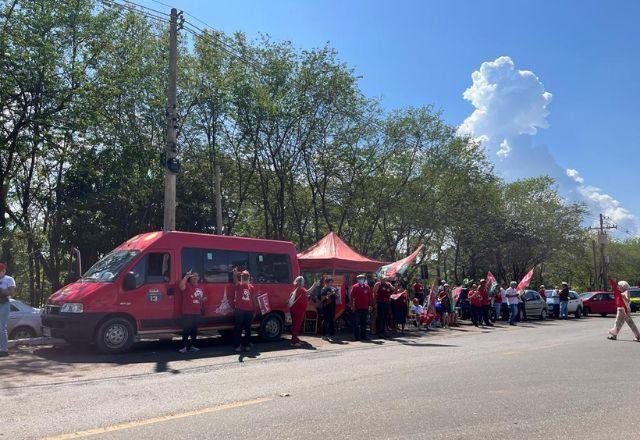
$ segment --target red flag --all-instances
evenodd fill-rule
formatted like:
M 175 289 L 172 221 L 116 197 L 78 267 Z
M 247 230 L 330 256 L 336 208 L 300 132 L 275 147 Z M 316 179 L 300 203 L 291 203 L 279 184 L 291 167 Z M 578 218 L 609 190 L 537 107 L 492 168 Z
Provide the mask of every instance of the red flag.
M 624 308 L 625 312 L 629 314 L 626 303 L 623 298 L 619 290 L 618 284 L 613 279 L 609 278 L 609 282 L 612 288 L 614 295 L 615 303 L 616 307 L 620 307 Z
M 495 283 L 496 285 L 497 283 L 497 281 L 494 275 L 489 271 L 487 274 L 486 279 L 487 284 L 489 292 L 493 287 Z
M 435 295 L 436 294 L 435 287 L 435 281 L 434 281 L 431 286 L 429 295 L 428 300 L 427 309 L 428 313 L 434 312 L 435 310 L 435 304 L 436 300 Z
M 532 268 L 523 278 L 517 286 L 515 291 L 519 292 L 528 286 L 533 276 L 534 269 Z
M 417 250 L 407 257 L 387 265 L 383 266 L 378 270 L 378 274 L 382 277 L 386 277 L 391 278 L 397 275 L 402 275 L 413 262 L 423 247 L 423 245 L 420 245 Z

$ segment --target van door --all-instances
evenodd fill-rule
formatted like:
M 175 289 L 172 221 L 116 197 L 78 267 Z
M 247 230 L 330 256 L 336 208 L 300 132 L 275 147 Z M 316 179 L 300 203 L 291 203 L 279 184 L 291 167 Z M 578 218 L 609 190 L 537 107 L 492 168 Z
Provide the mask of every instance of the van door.
M 177 327 L 175 310 L 177 283 L 173 278 L 172 264 L 174 264 L 173 252 L 157 250 L 146 254 L 138 260 L 130 271 L 135 276 L 136 284 L 132 290 L 124 290 L 121 284 L 119 299 L 119 310 L 133 316 L 136 320 L 139 331 L 173 329 Z

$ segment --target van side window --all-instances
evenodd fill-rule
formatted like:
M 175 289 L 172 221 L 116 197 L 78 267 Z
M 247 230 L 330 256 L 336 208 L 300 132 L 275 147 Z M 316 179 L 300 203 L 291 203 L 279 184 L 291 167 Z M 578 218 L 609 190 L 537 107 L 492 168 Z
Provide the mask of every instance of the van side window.
M 228 283 L 230 278 L 229 273 L 229 269 L 227 253 L 225 251 L 211 250 L 205 250 L 204 253 L 204 274 L 203 272 L 204 281 L 208 283 Z
M 170 255 L 167 253 L 151 253 L 146 257 L 148 258 L 146 278 L 146 283 L 164 283 L 170 281 Z
M 256 267 L 255 282 L 260 283 L 289 283 L 291 282 L 289 258 L 287 254 L 266 254 L 258 253 L 256 256 Z
M 234 267 L 237 267 L 239 271 L 249 269 L 249 254 L 245 252 L 233 251 L 211 250 L 204 250 L 204 281 L 208 283 L 228 283 L 232 282 L 232 272 Z
M 181 279 L 189 271 L 191 270 L 198 273 L 202 279 L 203 273 L 203 250 L 195 248 L 183 248 L 181 252 Z
M 138 288 L 145 284 L 164 283 L 170 281 L 170 255 L 167 253 L 149 253 L 142 258 L 131 270 L 136 279 L 136 288 Z

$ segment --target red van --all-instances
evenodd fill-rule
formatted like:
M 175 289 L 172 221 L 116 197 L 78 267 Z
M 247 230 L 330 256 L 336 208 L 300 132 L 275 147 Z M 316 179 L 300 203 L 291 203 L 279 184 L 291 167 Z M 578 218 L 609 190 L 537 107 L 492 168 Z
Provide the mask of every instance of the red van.
M 152 232 L 135 236 L 112 251 L 90 268 L 79 280 L 64 287 L 50 296 L 42 317 L 44 334 L 74 342 L 94 342 L 103 353 L 116 353 L 128 350 L 138 337 L 180 332 L 181 294 L 177 286 L 181 277 L 189 270 L 198 272 L 207 297 L 200 326 L 202 330 L 213 329 L 227 335 L 233 327 L 233 298 L 232 269 L 249 270 L 257 293 L 268 293 L 271 312 L 263 316 L 258 309 L 254 325 L 267 340 L 277 340 L 282 334 L 288 297 L 292 289 L 292 281 L 299 273 L 296 250 L 291 242 L 180 232 Z

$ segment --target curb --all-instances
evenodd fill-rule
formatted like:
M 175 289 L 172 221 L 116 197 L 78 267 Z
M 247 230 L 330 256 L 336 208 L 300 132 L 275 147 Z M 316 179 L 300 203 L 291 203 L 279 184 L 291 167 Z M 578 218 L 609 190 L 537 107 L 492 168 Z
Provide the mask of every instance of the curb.
M 66 341 L 62 339 L 49 337 L 38 337 L 36 338 L 21 339 L 15 340 L 10 340 L 8 343 L 8 348 L 14 348 L 20 346 L 29 346 L 52 345 L 57 346 L 66 344 Z

